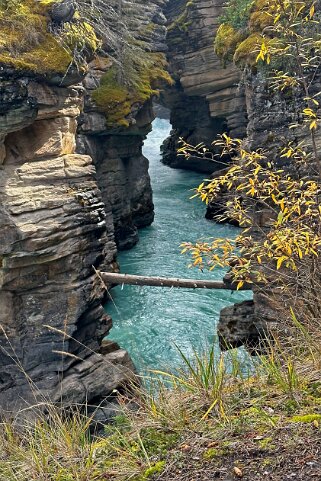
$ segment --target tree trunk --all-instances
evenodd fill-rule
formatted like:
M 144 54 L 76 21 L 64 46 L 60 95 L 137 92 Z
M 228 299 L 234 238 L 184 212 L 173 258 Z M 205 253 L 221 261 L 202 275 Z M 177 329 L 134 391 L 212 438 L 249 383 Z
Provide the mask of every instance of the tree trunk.
M 147 286 L 165 287 L 186 288 L 220 289 L 236 290 L 236 284 L 231 284 L 222 281 L 208 280 L 181 279 L 177 278 L 167 278 L 147 276 L 141 276 L 126 274 L 103 272 L 98 271 L 97 273 L 106 284 L 125 284 Z M 252 288 L 248 285 L 244 285 L 240 290 L 249 290 Z

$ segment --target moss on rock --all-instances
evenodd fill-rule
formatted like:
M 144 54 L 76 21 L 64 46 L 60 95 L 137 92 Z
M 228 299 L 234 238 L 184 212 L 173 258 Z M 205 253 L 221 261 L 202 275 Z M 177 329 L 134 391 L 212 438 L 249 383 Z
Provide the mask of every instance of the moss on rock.
M 237 47 L 233 56 L 233 60 L 235 64 L 244 65 L 251 65 L 251 66 L 255 65 L 257 56 L 259 52 L 261 44 L 262 44 L 263 38 L 259 33 L 253 33 L 240 43 Z
M 83 52 L 87 50 L 92 52 L 96 50 L 98 43 L 94 30 L 91 26 L 80 20 L 70 23 L 66 23 L 58 36 L 48 31 L 50 20 L 48 13 L 53 0 L 44 0 L 38 3 L 34 0 L 6 0 L 0 4 L 0 63 L 18 70 L 27 70 L 41 75 L 57 73 L 64 74 L 74 61 L 74 52 L 78 50 Z M 79 65 L 81 69 L 85 65 Z
M 232 60 L 237 64 L 243 66 L 248 65 L 253 67 L 256 63 L 256 59 L 263 40 L 263 35 L 267 43 L 273 40 L 268 35 L 268 27 L 273 24 L 273 7 L 269 4 L 268 0 L 257 0 L 250 2 L 240 0 L 230 0 L 227 6 L 227 13 L 221 19 L 222 22 L 216 34 L 214 44 L 214 48 L 217 55 L 225 61 Z M 242 17 L 239 10 L 236 14 L 233 13 L 235 9 L 236 5 L 239 1 L 243 4 Z M 237 16 L 237 21 L 234 19 L 235 15 Z
M 315 414 L 298 415 L 294 416 L 291 418 L 291 422 L 298 423 L 306 423 L 321 422 L 321 414 L 317 413 L 313 413 Z
M 158 95 L 163 82 L 164 83 L 172 83 L 172 79 L 166 69 L 166 60 L 163 54 L 150 53 L 146 52 L 146 63 L 142 66 L 137 67 L 137 72 L 135 72 L 135 82 L 129 85 L 124 85 L 119 78 L 115 66 L 111 67 L 107 73 L 101 78 L 100 85 L 92 94 L 92 98 L 100 110 L 106 114 L 106 120 L 107 126 L 112 127 L 117 126 L 124 127 L 128 127 L 130 123 L 130 116 L 132 108 L 135 104 L 142 104 L 154 95 Z
M 235 52 L 237 45 L 241 42 L 244 37 L 243 33 L 234 29 L 234 27 L 228 24 L 224 23 L 220 25 L 220 26 L 217 32 L 216 37 L 214 43 L 214 48 L 217 55 L 224 60 L 232 60 L 234 52 Z

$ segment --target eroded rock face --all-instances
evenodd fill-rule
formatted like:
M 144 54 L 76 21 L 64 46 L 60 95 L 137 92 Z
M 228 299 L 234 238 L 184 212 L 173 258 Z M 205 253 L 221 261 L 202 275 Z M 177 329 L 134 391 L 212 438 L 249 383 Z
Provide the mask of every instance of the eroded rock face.
M 247 300 L 222 309 L 220 313 L 218 328 L 218 334 L 222 349 L 226 349 L 238 347 L 245 345 L 249 351 L 257 352 L 257 350 L 261 344 L 263 346 L 267 331 L 266 318 L 261 316 L 262 313 L 258 312 L 258 304 L 253 300 Z
M 61 398 L 67 403 L 100 400 L 131 375 L 132 364 L 125 351 L 119 350 L 104 355 L 99 353 L 101 341 L 111 328 L 111 320 L 101 305 L 105 293 L 93 269 L 114 269 L 116 250 L 112 217 L 106 213 L 101 193 L 97 184 L 95 167 L 90 156 L 75 152 L 77 120 L 82 106 L 82 88 L 50 86 L 23 77 L 13 81 L 1 80 L 0 94 L 5 107 L 0 116 L 1 143 L 0 182 L 0 320 L 1 324 L 0 343 L 0 405 L 3 410 L 13 411 L 49 397 L 53 402 Z
M 246 111 L 244 91 L 239 85 L 240 81 L 240 71 L 231 64 L 224 67 L 214 52 L 213 43 L 224 3 L 220 0 L 200 0 L 196 2 L 189 2 L 185 0 L 170 0 L 165 10 L 169 25 L 167 40 L 169 49 L 168 56 L 171 70 L 176 81 L 175 85 L 166 95 L 164 101 L 172 110 L 171 122 L 173 126 L 173 130 L 170 141 L 165 144 L 164 153 L 164 159 L 166 163 L 175 167 L 180 167 L 209 172 L 215 170 L 220 167 L 206 162 L 207 166 L 201 165 L 194 160 L 186 162 L 184 158 L 177 158 L 175 153 L 178 138 L 182 137 L 193 145 L 203 142 L 209 146 L 217 134 L 227 130 L 234 137 L 244 137 L 246 129 Z
M 138 241 L 137 228 L 151 224 L 154 215 L 147 159 L 142 154 L 142 143 L 151 127 L 153 116 L 151 100 L 131 105 L 130 128 L 106 128 L 106 118 L 92 101 L 91 94 L 111 64 L 107 58 L 98 57 L 91 64 L 86 78 L 71 68 L 63 78 L 53 74 L 41 80 L 30 72 L 24 76 L 12 68 L 2 69 L 0 80 L 0 226 L 0 322 L 3 329 L 0 333 L 0 409 L 13 412 L 42 400 L 98 404 L 114 389 L 133 377 L 134 367 L 127 353 L 114 343 L 101 342 L 111 328 L 111 320 L 102 307 L 106 292 L 94 270 L 117 270 L 116 249 L 129 248 Z M 166 0 L 156 0 L 147 5 L 137 28 L 148 36 L 148 52 L 165 52 L 166 21 L 162 9 Z
M 249 149 L 263 148 L 267 155 L 277 163 L 284 170 L 295 177 L 309 173 L 312 179 L 318 169 L 312 159 L 308 163 L 298 168 L 291 160 L 280 155 L 280 150 L 291 142 L 297 144 L 301 141 L 307 150 L 312 150 L 311 139 L 309 129 L 303 126 L 300 114 L 305 107 L 305 103 L 300 96 L 290 95 L 286 92 L 273 91 L 268 85 L 267 78 L 261 70 L 257 72 L 247 72 L 246 79 L 246 102 L 249 122 L 248 123 L 245 144 Z M 238 346 L 244 344 L 249 347 L 258 346 L 264 336 L 272 330 L 282 327 L 284 332 L 285 319 L 290 317 L 290 310 L 293 306 L 293 299 L 287 299 L 284 292 L 281 300 L 278 293 L 273 290 L 273 278 L 270 285 L 263 290 L 254 288 L 253 301 L 239 304 L 223 309 L 220 316 L 218 327 L 218 333 L 222 340 L 222 345 Z M 253 236 L 258 236 L 270 220 L 270 213 L 261 207 L 258 212 L 253 212 Z M 311 87 L 312 96 L 320 91 L 321 75 L 317 74 Z M 317 130 L 315 140 L 319 151 L 321 144 L 321 134 Z M 220 207 L 219 201 L 211 209 L 215 215 Z M 292 124 L 301 124 L 300 128 L 288 128 Z
M 101 191 L 107 215 L 113 223 L 115 240 L 118 249 L 129 249 L 138 242 L 138 228 L 150 225 L 154 218 L 154 208 L 152 200 L 152 191 L 148 171 L 149 163 L 142 153 L 143 142 L 151 128 L 151 123 L 154 118 L 151 101 L 145 103 L 133 112 L 134 117 L 132 125 L 125 129 L 113 129 L 106 127 L 106 118 L 91 101 L 90 93 L 97 85 L 105 70 L 101 68 L 97 69 L 95 63 L 84 83 L 87 93 L 86 98 L 85 109 L 78 127 L 77 150 L 92 157 L 97 170 L 97 181 Z M 106 65 L 106 69 L 110 68 Z
M 131 248 L 138 240 L 138 229 L 151 224 L 154 218 L 154 208 L 152 200 L 152 193 L 148 171 L 148 161 L 142 154 L 143 141 L 150 130 L 154 115 L 152 107 L 152 99 L 142 103 L 136 102 L 132 105 L 130 115 L 125 118 L 130 127 L 124 128 L 119 126 L 114 128 L 106 125 L 106 116 L 92 100 L 92 94 L 100 83 L 101 78 L 111 67 L 111 61 L 103 57 L 99 57 L 89 64 L 89 72 L 83 83 L 86 91 L 84 111 L 80 120 L 78 128 L 77 151 L 91 156 L 97 169 L 97 180 L 106 208 L 107 216 L 113 220 L 115 239 L 119 250 Z M 146 42 L 149 52 L 158 54 L 167 50 L 166 39 L 166 19 L 162 10 L 167 0 L 153 0 L 144 6 L 144 15 L 138 25 L 140 38 Z

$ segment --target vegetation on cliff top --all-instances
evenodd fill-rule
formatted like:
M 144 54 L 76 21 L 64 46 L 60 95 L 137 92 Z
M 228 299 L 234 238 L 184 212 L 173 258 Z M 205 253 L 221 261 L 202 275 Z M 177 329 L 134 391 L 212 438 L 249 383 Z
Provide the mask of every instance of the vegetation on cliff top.
M 246 65 L 247 64 L 253 66 L 256 62 L 255 52 L 259 50 L 262 39 L 262 33 L 265 29 L 273 24 L 273 0 L 229 0 L 220 21 L 220 25 L 214 43 L 214 47 L 216 54 L 225 61 L 229 61 L 233 60 L 236 64 Z
M 165 83 L 172 83 L 171 78 L 166 69 L 166 59 L 164 54 L 150 52 L 149 37 L 152 33 L 153 24 L 149 23 L 142 38 L 141 26 L 146 24 L 142 21 L 145 11 L 144 1 L 137 0 L 114 2 L 79 0 L 74 3 L 78 9 L 74 14 L 71 21 L 55 24 L 51 17 L 51 9 L 56 0 L 0 0 L 0 64 L 19 70 L 49 76 L 55 74 L 66 75 L 73 65 L 81 72 L 85 72 L 87 59 L 100 47 L 114 62 L 114 66 L 102 77 L 100 86 L 93 92 L 93 98 L 100 110 L 106 114 L 108 127 L 119 126 L 127 127 L 130 123 L 130 114 L 136 109 L 138 104 L 142 104 L 153 95 L 158 95 L 160 87 Z M 96 32 L 101 40 L 97 39 Z
M 0 5 L 0 63 L 20 70 L 31 71 L 42 75 L 55 73 L 66 74 L 73 62 L 78 62 L 78 67 L 83 68 L 82 61 L 87 53 L 94 52 L 99 44 L 92 26 L 78 18 L 72 23 L 66 23 L 55 32 L 49 28 L 50 24 L 49 10 L 53 2 L 45 0 L 38 2 L 34 0 L 1 0 Z
M 130 122 L 129 117 L 135 105 L 142 104 L 151 97 L 159 95 L 159 88 L 165 83 L 169 84 L 173 82 L 166 68 L 166 59 L 164 54 L 145 52 L 145 61 L 137 64 L 135 72 L 130 75 L 124 75 L 127 82 L 119 78 L 119 71 L 115 65 L 101 78 L 100 85 L 92 94 L 93 99 L 97 105 L 106 115 L 106 120 L 107 126 L 119 126 L 128 127 Z
M 133 115 L 144 102 L 153 96 L 159 94 L 159 90 L 164 84 L 173 82 L 166 68 L 167 64 L 165 54 L 154 52 L 151 45 L 155 41 L 154 32 L 157 27 L 146 14 L 146 4 L 144 0 L 123 0 L 111 2 L 114 10 L 113 21 L 113 30 L 117 31 L 118 37 L 116 42 L 113 38 L 111 45 L 108 38 L 107 50 L 113 61 L 113 67 L 101 79 L 99 87 L 93 92 L 92 97 L 99 109 L 106 114 L 107 127 L 119 126 L 128 127 L 132 120 Z M 112 22 L 104 12 L 105 6 L 103 0 L 97 0 L 101 20 L 106 17 L 107 24 Z

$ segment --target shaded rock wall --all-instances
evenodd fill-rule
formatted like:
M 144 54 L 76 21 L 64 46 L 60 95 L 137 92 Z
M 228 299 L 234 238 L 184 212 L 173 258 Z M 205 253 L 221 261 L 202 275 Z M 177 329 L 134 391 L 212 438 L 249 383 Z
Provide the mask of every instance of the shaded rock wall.
M 97 171 L 97 181 L 102 193 L 107 215 L 111 216 L 114 229 L 113 233 L 118 249 L 124 249 L 131 248 L 138 240 L 138 228 L 150 225 L 154 217 L 154 208 L 152 200 L 152 193 L 148 171 L 148 161 L 142 154 L 143 142 L 147 134 L 151 129 L 151 123 L 154 118 L 151 100 L 133 109 L 133 115 L 131 127 L 114 129 L 106 127 L 106 118 L 91 100 L 91 93 L 99 83 L 101 77 L 110 66 L 100 64 L 98 69 L 96 62 L 92 62 L 89 75 L 83 80 L 86 91 L 85 108 L 79 123 L 77 141 L 77 150 L 84 154 L 88 154 L 93 158 Z
M 150 130 L 154 115 L 152 107 L 152 98 L 141 103 L 137 101 L 132 104 L 130 114 L 126 117 L 129 127 L 125 128 L 119 127 L 111 128 L 106 121 L 106 116 L 92 100 L 92 94 L 99 85 L 102 77 L 110 69 L 111 65 L 107 58 L 99 57 L 89 64 L 89 72 L 83 83 L 86 91 L 84 111 L 79 122 L 77 145 L 77 150 L 92 157 L 97 170 L 97 179 L 106 209 L 107 215 L 112 217 L 114 228 L 114 236 L 118 249 L 129 249 L 138 241 L 138 229 L 151 224 L 154 218 L 154 208 L 152 200 L 152 193 L 148 171 L 148 161 L 142 154 L 143 141 Z M 144 14 L 136 28 L 139 28 L 138 38 L 146 44 L 147 52 L 151 54 L 159 54 L 167 51 L 166 38 L 166 19 L 162 10 L 167 0 L 153 0 L 144 6 Z
M 0 335 L 0 407 L 11 411 L 48 397 L 52 400 L 64 399 L 81 403 L 101 399 L 126 378 L 132 365 L 125 351 L 120 350 L 105 355 L 99 354 L 101 341 L 111 328 L 111 320 L 105 313 L 101 303 L 105 293 L 93 272 L 93 266 L 98 269 L 112 269 L 115 263 L 116 247 L 113 236 L 113 224 L 111 215 L 106 215 L 101 193 L 97 185 L 95 168 L 89 155 L 75 153 L 77 119 L 82 105 L 83 88 L 51 86 L 25 78 L 19 78 L 11 81 L 1 78 L 0 101 L 4 109 L 0 116 L 1 137 L 0 186 L 0 261 L 0 319 L 2 331 Z M 64 350 L 68 355 L 61 355 Z
M 164 162 L 175 167 L 180 167 L 209 172 L 218 169 L 220 165 L 204 161 L 206 165 L 201 165 L 194 159 L 188 161 L 176 157 L 177 138 L 181 137 L 193 144 L 203 142 L 209 145 L 219 132 L 228 131 L 232 136 L 241 137 L 245 135 L 247 119 L 244 92 L 239 86 L 240 78 L 240 71 L 231 64 L 224 67 L 214 52 L 213 43 L 224 3 L 222 0 L 201 0 L 193 2 L 178 0 L 169 0 L 165 12 L 168 19 L 168 30 L 167 42 L 169 50 L 168 55 L 171 71 L 176 82 L 172 89 L 166 92 L 163 102 L 172 109 L 171 121 L 173 128 L 171 137 L 164 146 Z
M 182 137 L 193 145 L 202 142 L 209 144 L 217 134 L 226 131 L 232 136 L 244 138 L 248 147 L 252 149 L 261 147 L 267 150 L 274 159 L 278 159 L 280 167 L 285 165 L 292 174 L 294 170 L 288 159 L 281 159 L 278 152 L 280 145 L 284 146 L 290 141 L 310 143 L 309 135 L 305 129 L 288 130 L 288 125 L 300 121 L 299 114 L 304 108 L 299 99 L 287 92 L 273 93 L 268 87 L 264 72 L 249 68 L 242 71 L 231 63 L 224 66 L 214 53 L 213 42 L 225 1 L 221 0 L 203 0 L 188 2 L 184 0 L 169 0 L 165 11 L 168 19 L 168 57 L 171 69 L 176 82 L 172 89 L 168 90 L 162 99 L 164 104 L 172 108 L 171 119 L 173 130 L 171 136 L 164 144 L 163 161 L 173 167 L 180 167 L 210 173 L 217 170 L 217 176 L 222 166 L 208 161 L 201 161 L 192 157 L 188 159 L 177 157 L 176 153 L 178 137 Z M 247 342 L 253 344 L 264 330 L 268 326 L 279 320 L 276 310 L 271 307 L 268 297 L 259 292 L 254 291 L 254 300 L 228 307 L 222 311 L 218 328 L 220 337 L 229 344 L 237 346 Z M 224 212 L 223 203 L 219 201 L 208 205 L 207 218 L 212 218 Z M 320 91 L 320 80 L 317 75 L 314 80 L 314 94 Z M 263 217 L 257 219 L 259 224 L 264 224 Z M 321 145 L 320 135 L 316 145 Z
M 318 171 L 318 167 L 311 158 L 307 164 L 300 167 L 287 158 L 281 158 L 279 151 L 291 141 L 296 145 L 302 141 L 307 150 L 312 150 L 311 135 L 307 126 L 303 126 L 301 112 L 306 107 L 301 95 L 290 95 L 286 92 L 273 91 L 269 86 L 265 73 L 259 70 L 258 72 L 247 72 L 245 86 L 248 121 L 245 143 L 249 149 L 263 148 L 269 157 L 275 161 L 280 167 L 295 177 L 305 176 L 309 173 L 312 179 Z M 222 310 L 218 326 L 218 333 L 222 340 L 232 346 L 238 346 L 244 344 L 249 346 L 261 343 L 262 335 L 284 322 L 285 318 L 290 316 L 290 310 L 293 306 L 295 295 L 291 300 L 283 292 L 281 300 L 278 293 L 270 291 L 268 286 L 265 290 L 254 288 L 252 303 L 240 303 Z M 254 227 L 251 235 L 258 236 L 270 218 L 261 207 L 260 212 L 255 212 L 253 221 Z M 312 96 L 320 91 L 321 76 L 319 71 L 315 76 L 311 88 Z M 316 131 L 316 144 L 319 151 L 321 145 L 321 132 Z M 299 128 L 288 128 L 292 124 L 299 124 Z M 260 226 L 259 230 L 254 228 Z

